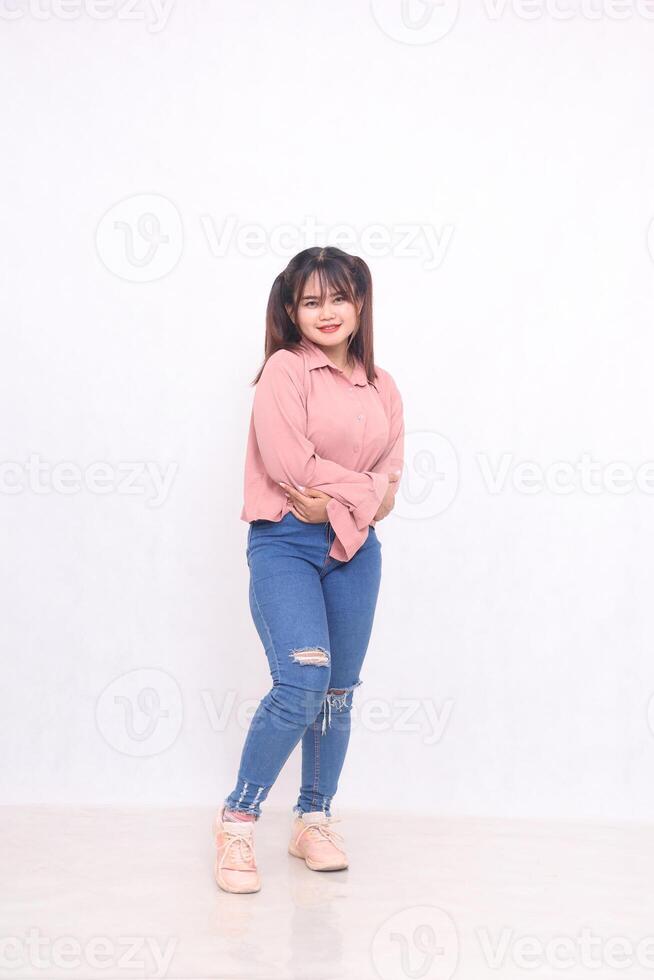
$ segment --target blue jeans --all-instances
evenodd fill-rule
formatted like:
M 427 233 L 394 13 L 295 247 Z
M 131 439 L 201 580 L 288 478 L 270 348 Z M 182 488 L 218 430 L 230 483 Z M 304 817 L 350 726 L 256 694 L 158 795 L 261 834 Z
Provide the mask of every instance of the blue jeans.
M 268 660 L 273 686 L 260 702 L 251 722 L 242 752 L 236 787 L 224 801 L 227 809 L 245 811 L 260 819 L 261 806 L 294 747 L 302 739 L 302 782 L 294 813 L 320 810 L 330 817 L 330 803 L 335 794 L 349 743 L 353 690 L 362 683 L 359 674 L 370 639 L 381 576 L 381 544 L 372 525 L 364 544 L 347 563 L 328 556 L 335 532 L 329 522 L 312 524 L 299 520 L 290 510 L 280 521 L 256 520 L 249 523 L 247 557 L 250 574 L 249 602 L 253 619 Z

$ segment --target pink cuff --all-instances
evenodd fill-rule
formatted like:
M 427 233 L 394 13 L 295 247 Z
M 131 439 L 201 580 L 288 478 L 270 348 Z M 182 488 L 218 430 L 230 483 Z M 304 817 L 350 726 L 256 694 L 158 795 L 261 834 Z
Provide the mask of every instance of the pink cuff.
M 373 473 L 368 500 L 352 509 L 334 498 L 329 501 L 326 508 L 330 523 L 334 529 L 335 537 L 328 555 L 340 561 L 349 561 L 365 541 L 368 535 L 368 527 L 372 521 L 374 527 L 374 515 L 379 508 L 388 487 L 388 474 Z
M 353 511 L 353 514 L 357 527 L 362 530 L 369 525 L 372 521 L 383 500 L 389 485 L 389 478 L 387 473 L 373 473 L 370 474 L 372 478 L 372 484 L 369 491 L 369 499 L 363 503 L 359 504 Z

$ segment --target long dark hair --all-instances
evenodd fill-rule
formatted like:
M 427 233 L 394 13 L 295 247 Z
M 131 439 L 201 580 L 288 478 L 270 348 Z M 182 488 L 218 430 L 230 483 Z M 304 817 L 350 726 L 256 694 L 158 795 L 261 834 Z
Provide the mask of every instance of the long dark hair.
M 332 246 L 308 248 L 294 256 L 283 271 L 276 277 L 271 290 L 267 306 L 264 362 L 251 384 L 257 385 L 269 357 L 279 349 L 295 350 L 300 344 L 304 336 L 287 313 L 286 306 L 290 306 L 296 318 L 305 283 L 316 272 L 320 286 L 320 302 L 322 303 L 329 288 L 343 295 L 356 306 L 363 300 L 358 326 L 348 340 L 348 353 L 359 359 L 365 368 L 369 383 L 375 381 L 373 346 L 372 287 L 372 277 L 368 266 L 364 260 Z

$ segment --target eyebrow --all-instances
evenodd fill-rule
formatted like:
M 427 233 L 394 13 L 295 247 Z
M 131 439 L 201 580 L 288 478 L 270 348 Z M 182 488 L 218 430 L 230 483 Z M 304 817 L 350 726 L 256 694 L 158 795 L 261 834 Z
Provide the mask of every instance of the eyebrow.
M 300 298 L 303 300 L 314 299 L 319 299 L 319 296 L 311 295 L 304 295 Z M 328 294 L 332 296 L 339 295 L 346 295 L 340 290 L 333 290 Z

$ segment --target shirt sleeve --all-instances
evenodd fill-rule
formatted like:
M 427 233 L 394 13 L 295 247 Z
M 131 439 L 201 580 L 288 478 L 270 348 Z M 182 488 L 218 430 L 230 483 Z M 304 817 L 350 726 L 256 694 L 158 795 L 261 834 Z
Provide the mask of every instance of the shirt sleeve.
M 404 465 L 404 440 L 405 432 L 403 402 L 400 392 L 392 376 L 386 372 L 386 378 L 388 379 L 389 395 L 390 427 L 388 444 L 382 456 L 372 468 L 372 472 L 381 473 L 387 473 L 398 471 L 399 481 L 389 484 L 394 498 L 399 488 Z M 372 527 L 376 525 L 376 521 L 371 520 Z
M 306 400 L 297 368 L 289 359 L 294 354 L 286 356 L 273 356 L 268 361 L 256 386 L 253 404 L 253 422 L 260 454 L 268 475 L 277 482 L 283 481 L 299 489 L 309 487 L 320 490 L 332 497 L 327 506 L 327 512 L 339 543 L 331 553 L 342 560 L 349 560 L 367 537 L 368 530 L 389 486 L 388 469 L 360 471 L 351 470 L 333 461 L 319 456 L 314 445 L 306 436 Z

